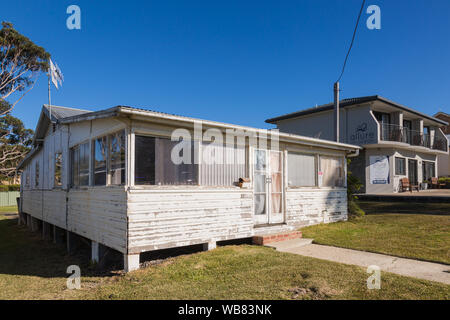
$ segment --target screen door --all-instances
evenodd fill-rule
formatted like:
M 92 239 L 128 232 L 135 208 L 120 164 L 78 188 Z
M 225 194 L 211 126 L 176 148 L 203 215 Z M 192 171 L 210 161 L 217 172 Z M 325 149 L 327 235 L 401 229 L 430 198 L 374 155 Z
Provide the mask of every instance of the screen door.
M 254 179 L 254 219 L 256 225 L 275 224 L 284 222 L 283 205 L 283 152 L 257 149 L 255 150 Z

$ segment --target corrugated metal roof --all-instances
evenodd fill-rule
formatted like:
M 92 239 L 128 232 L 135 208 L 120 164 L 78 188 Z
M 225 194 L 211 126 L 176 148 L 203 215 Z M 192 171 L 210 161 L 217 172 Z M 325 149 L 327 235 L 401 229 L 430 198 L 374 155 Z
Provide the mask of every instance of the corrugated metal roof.
M 44 105 L 34 138 L 34 145 L 36 150 L 31 151 L 24 160 L 19 164 L 18 169 L 21 169 L 32 157 L 39 149 L 38 139 L 43 139 L 47 129 L 50 124 L 49 118 L 50 110 L 51 109 L 52 118 L 61 124 L 68 124 L 77 122 L 118 116 L 119 114 L 142 113 L 150 117 L 171 119 L 170 120 L 193 122 L 198 121 L 204 122 L 213 126 L 229 127 L 255 131 L 267 131 L 263 129 L 234 125 L 218 122 L 192 118 L 183 116 L 140 108 L 125 106 L 118 106 L 111 108 L 94 112 L 86 110 L 52 106 L 51 107 Z M 358 146 L 307 137 L 285 133 L 275 133 L 281 138 L 292 140 L 296 142 L 301 141 L 305 144 L 312 144 L 348 150 L 350 151 L 360 149 Z
M 54 106 L 44 105 L 44 110 L 46 110 L 47 116 L 51 114 L 52 118 L 52 120 L 56 121 L 61 119 L 79 115 L 93 112 L 91 111 L 86 110 L 71 108 L 58 106 Z

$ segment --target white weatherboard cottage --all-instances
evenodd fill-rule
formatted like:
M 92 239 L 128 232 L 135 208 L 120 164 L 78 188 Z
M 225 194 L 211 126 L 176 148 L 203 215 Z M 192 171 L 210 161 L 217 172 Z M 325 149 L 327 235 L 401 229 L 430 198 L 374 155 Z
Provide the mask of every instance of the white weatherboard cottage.
M 96 112 L 53 106 L 44 106 L 37 126 L 33 144 L 34 148 L 19 166 L 22 176 L 20 216 L 35 228 L 42 227 L 43 233 L 54 233 L 55 238 L 65 235 L 69 245 L 75 234 L 91 240 L 93 260 L 98 261 L 99 251 L 104 245 L 123 254 L 125 269 L 129 271 L 139 268 L 139 254 L 146 251 L 200 244 L 207 249 L 215 248 L 216 242 L 295 230 L 301 226 L 345 220 L 347 216 L 346 177 L 346 157 L 357 154 L 359 147 L 301 136 L 221 123 L 120 106 Z M 246 138 L 235 144 L 218 144 L 215 137 L 227 131 L 238 133 Z M 193 140 L 181 142 L 171 140 L 173 131 L 190 134 Z M 193 159 L 176 165 L 171 157 L 173 150 L 181 156 Z M 211 156 L 227 159 L 223 165 L 208 161 Z M 182 144 L 192 146 L 190 155 L 178 149 Z M 266 143 L 255 144 L 254 136 L 267 137 Z

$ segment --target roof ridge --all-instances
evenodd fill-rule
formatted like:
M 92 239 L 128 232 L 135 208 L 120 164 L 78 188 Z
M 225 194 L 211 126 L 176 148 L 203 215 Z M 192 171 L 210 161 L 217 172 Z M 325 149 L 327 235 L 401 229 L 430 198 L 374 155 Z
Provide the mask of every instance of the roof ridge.
M 417 114 L 423 117 L 444 124 L 447 122 L 413 109 L 383 97 L 379 95 L 371 95 L 373 96 L 368 96 L 349 98 L 339 100 L 342 108 L 346 107 L 378 100 L 379 101 L 392 105 L 403 110 Z M 286 120 L 324 111 L 328 111 L 334 108 L 334 102 L 329 103 L 318 106 L 305 109 L 285 114 L 275 117 L 268 119 L 264 122 L 273 124 L 278 121 Z
M 49 108 L 56 108 L 54 107 L 58 108 L 74 110 L 81 111 L 89 112 L 93 112 L 94 111 L 84 109 L 69 107 L 53 105 L 44 104 L 44 107 Z

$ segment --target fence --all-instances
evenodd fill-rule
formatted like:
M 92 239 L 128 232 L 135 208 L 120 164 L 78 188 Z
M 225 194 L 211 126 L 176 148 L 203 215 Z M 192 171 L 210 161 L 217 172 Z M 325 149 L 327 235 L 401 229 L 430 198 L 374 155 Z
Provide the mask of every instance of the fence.
M 7 192 L 0 192 L 0 207 L 10 206 L 14 206 L 17 205 L 16 197 L 20 197 L 20 192 L 16 191 L 9 191 Z

